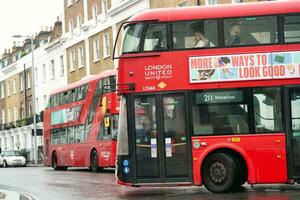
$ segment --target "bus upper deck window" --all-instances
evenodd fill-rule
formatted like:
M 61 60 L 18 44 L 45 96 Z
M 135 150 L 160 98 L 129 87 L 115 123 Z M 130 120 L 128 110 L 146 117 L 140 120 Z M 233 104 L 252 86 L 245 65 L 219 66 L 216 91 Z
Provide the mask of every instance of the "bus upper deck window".
M 181 49 L 200 48 L 217 47 L 218 45 L 218 33 L 217 20 L 194 20 L 192 21 L 186 21 L 176 22 L 172 23 L 173 37 L 173 48 L 176 49 Z
M 154 24 L 149 24 L 147 27 L 144 42 L 143 51 L 159 51 L 166 50 L 167 48 L 167 39 L 166 28 L 166 24 L 160 23 L 152 23 Z
M 254 17 L 238 18 L 224 19 L 224 28 L 225 46 L 237 46 L 250 45 L 269 44 L 273 44 L 278 42 L 277 24 L 277 18 L 274 16 L 264 16 L 260 17 Z
M 125 28 L 124 38 L 123 42 L 122 53 L 132 53 L 137 52 L 139 51 L 139 47 L 143 25 L 144 24 L 130 24 L 132 25 L 127 25 Z
M 287 43 L 300 42 L 300 15 L 295 15 L 291 16 L 285 16 L 284 19 L 284 28 L 285 42 Z

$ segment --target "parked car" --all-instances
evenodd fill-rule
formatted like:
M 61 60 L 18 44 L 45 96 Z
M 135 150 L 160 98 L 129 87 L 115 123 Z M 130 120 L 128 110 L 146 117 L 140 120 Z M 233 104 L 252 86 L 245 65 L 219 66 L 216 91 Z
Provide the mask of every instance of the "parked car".
M 16 151 L 13 150 L 9 151 L 3 151 L 0 155 L 0 165 L 4 167 L 5 168 L 9 166 L 26 166 L 26 159 L 21 155 L 19 151 Z

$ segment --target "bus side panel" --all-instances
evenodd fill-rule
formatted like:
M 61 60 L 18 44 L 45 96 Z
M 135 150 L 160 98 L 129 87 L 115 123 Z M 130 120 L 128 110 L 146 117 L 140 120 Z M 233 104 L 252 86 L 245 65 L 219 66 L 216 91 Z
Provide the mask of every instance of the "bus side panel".
M 287 183 L 287 171 L 286 148 L 285 134 L 280 133 L 278 134 L 235 135 L 227 136 L 214 136 L 192 137 L 192 144 L 193 148 L 192 150 L 193 160 L 194 182 L 195 185 L 202 185 L 201 172 L 201 167 L 205 158 L 211 153 L 219 149 L 221 152 L 223 148 L 234 150 L 242 156 L 246 162 L 248 170 L 248 183 L 252 184 L 259 183 Z
M 100 142 L 100 147 L 98 151 L 100 155 L 99 156 L 99 166 L 102 167 L 113 167 L 115 166 L 116 156 L 116 141 L 114 140 L 103 140 L 101 141 Z
M 50 130 L 51 117 L 50 116 L 50 109 L 46 109 L 44 113 L 44 146 L 45 144 L 44 153 L 45 157 L 44 158 L 44 165 L 47 166 L 51 166 L 51 154 L 50 147 L 51 143 Z

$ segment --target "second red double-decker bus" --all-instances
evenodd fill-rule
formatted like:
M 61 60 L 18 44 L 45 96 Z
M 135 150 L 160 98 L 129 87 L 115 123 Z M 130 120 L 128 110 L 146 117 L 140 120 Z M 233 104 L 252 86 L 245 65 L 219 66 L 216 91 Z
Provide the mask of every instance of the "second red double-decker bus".
M 119 102 L 115 94 L 116 70 L 108 70 L 96 75 L 92 76 L 71 84 L 66 87 L 57 90 L 51 93 L 49 104 L 44 113 L 44 144 L 45 148 L 44 152 L 45 158 L 44 162 L 46 166 L 51 166 L 55 169 L 65 170 L 69 167 L 89 167 L 94 172 L 102 168 L 115 166 L 116 156 L 116 145 L 118 122 Z
M 119 61 L 118 81 L 122 96 L 117 154 L 117 177 L 120 184 L 135 186 L 154 185 L 204 185 L 212 192 L 224 192 L 233 190 L 246 182 L 250 184 L 269 183 L 283 183 L 298 182 L 300 178 L 300 30 L 300 0 L 293 0 L 216 6 L 196 7 L 150 10 L 138 14 L 125 23 L 124 41 Z

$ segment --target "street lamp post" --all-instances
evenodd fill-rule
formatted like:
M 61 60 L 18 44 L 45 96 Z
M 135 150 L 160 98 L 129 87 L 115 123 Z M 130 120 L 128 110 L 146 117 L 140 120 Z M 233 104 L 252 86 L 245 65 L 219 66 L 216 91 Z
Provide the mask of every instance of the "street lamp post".
M 32 65 L 31 69 L 32 73 L 32 84 L 31 88 L 32 94 L 32 105 L 33 121 L 34 139 L 33 151 L 34 163 L 37 164 L 37 138 L 36 121 L 36 112 L 35 95 L 35 76 L 34 59 L 34 37 L 33 35 L 31 36 L 13 35 L 14 38 L 19 38 L 23 37 L 26 38 L 30 38 L 31 42 L 31 47 Z

